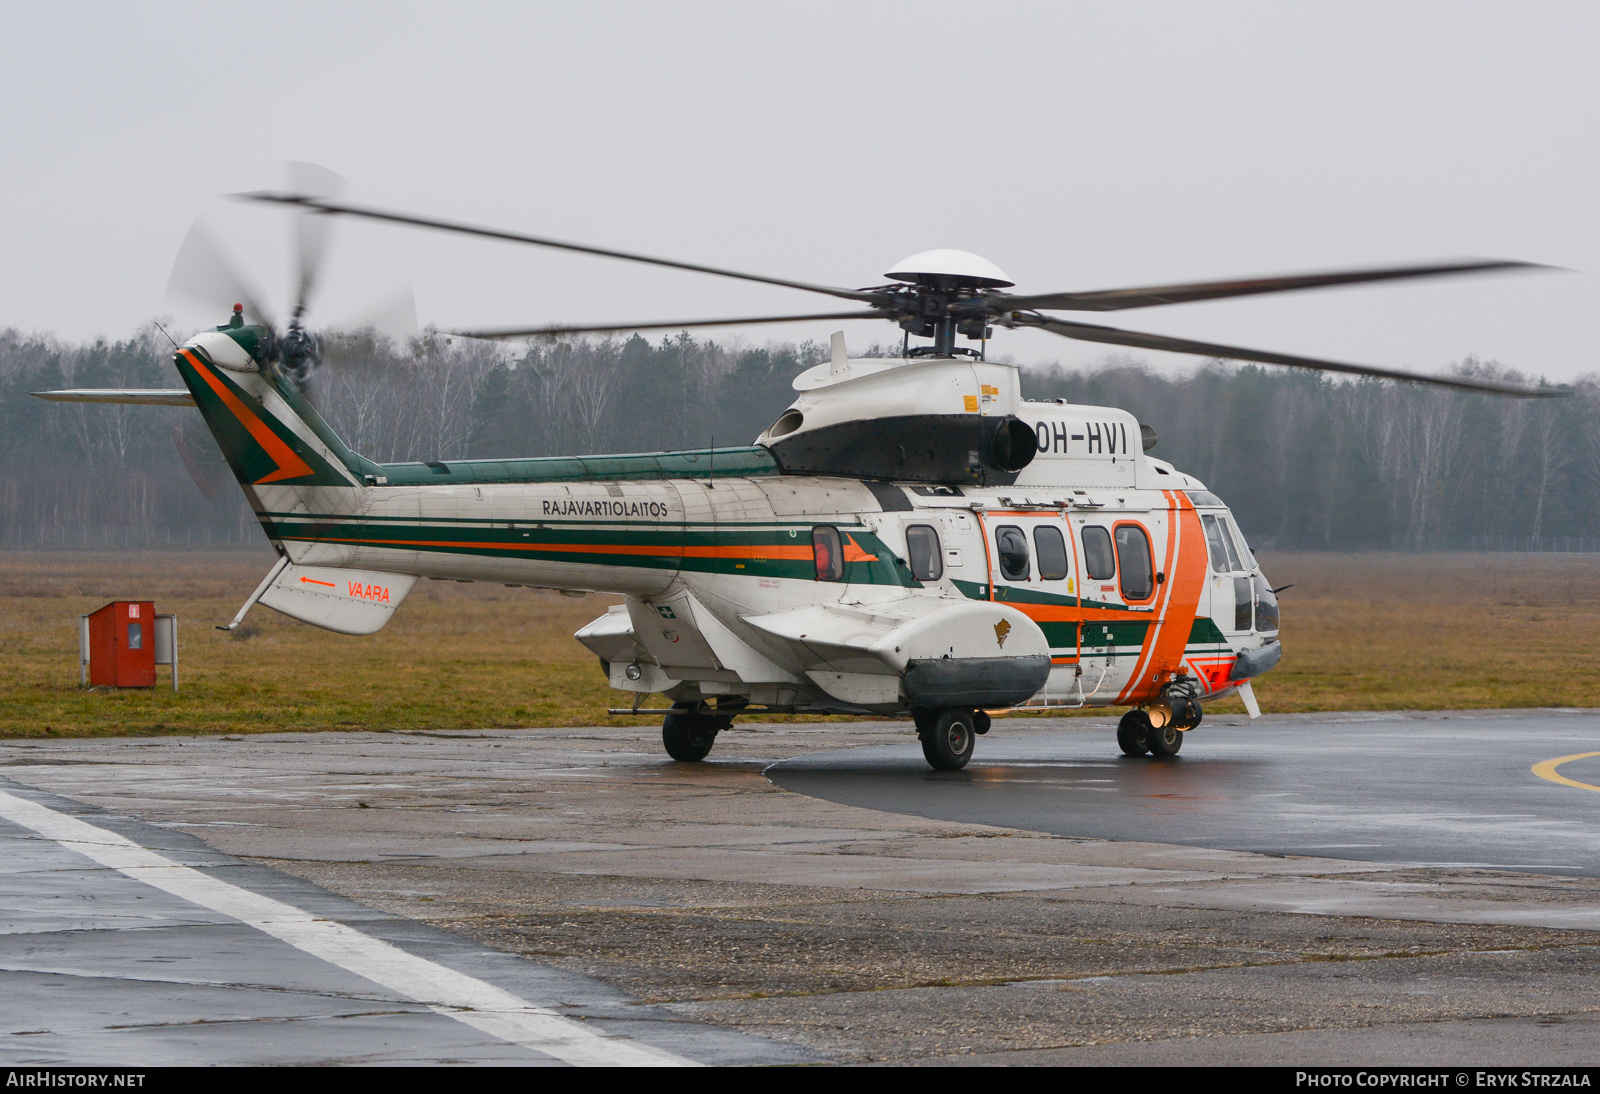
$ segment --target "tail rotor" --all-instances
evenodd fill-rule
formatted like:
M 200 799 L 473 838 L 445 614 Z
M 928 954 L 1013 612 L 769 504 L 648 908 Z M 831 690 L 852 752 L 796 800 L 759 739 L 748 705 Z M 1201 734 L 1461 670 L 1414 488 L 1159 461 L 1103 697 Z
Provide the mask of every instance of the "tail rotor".
M 232 306 L 238 319 L 263 325 L 268 332 L 259 349 L 260 359 L 275 363 L 298 387 L 305 388 L 323 358 L 324 340 L 308 329 L 305 323 L 324 264 L 331 234 L 332 218 L 305 206 L 296 211 L 291 229 L 295 265 L 291 307 L 286 327 L 280 328 L 273 313 L 262 304 L 263 297 L 226 256 L 202 221 L 195 221 L 179 250 L 168 285 L 168 296 L 183 296 L 219 310 Z M 330 170 L 310 163 L 293 162 L 286 165 L 290 188 L 326 201 L 339 197 L 346 185 L 345 179 Z

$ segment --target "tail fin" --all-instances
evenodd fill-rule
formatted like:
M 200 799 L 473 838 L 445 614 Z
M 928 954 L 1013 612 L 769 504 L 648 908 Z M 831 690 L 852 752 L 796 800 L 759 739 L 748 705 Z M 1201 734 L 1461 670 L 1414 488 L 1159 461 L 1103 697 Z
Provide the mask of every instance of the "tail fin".
M 241 341 L 256 335 L 251 327 L 201 333 L 178 350 L 174 363 L 240 484 L 248 488 L 271 485 L 357 487 L 381 473 L 379 466 L 350 451 L 287 378 L 272 370 L 262 370 Z

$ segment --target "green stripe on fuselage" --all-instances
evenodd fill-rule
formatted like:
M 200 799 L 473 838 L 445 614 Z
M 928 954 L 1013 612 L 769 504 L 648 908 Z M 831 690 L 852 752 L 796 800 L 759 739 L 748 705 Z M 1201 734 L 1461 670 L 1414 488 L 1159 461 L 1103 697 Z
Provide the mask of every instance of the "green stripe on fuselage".
M 1128 647 L 1135 649 L 1142 648 L 1148 631 L 1152 624 L 1147 622 L 1121 622 L 1091 621 L 1083 623 L 1081 641 L 1083 649 L 1096 649 Z
M 415 518 L 369 518 L 332 516 L 299 520 L 275 513 L 263 521 L 272 538 L 356 546 L 558 562 L 581 565 L 681 570 L 698 573 L 811 580 L 816 576 L 810 553 L 810 528 L 716 529 L 701 527 L 686 530 L 675 524 L 653 527 L 581 524 L 574 522 L 530 522 L 419 523 Z M 897 557 L 872 532 L 858 528 L 841 528 L 869 558 L 845 563 L 844 581 L 848 583 L 920 587 Z M 796 547 L 804 548 L 804 558 L 783 558 L 777 549 L 764 558 L 762 548 L 782 548 L 791 555 Z
M 1044 591 L 1001 584 L 995 586 L 994 600 L 1009 603 L 1075 607 L 1079 605 L 1079 599 L 1076 595 L 1057 594 Z

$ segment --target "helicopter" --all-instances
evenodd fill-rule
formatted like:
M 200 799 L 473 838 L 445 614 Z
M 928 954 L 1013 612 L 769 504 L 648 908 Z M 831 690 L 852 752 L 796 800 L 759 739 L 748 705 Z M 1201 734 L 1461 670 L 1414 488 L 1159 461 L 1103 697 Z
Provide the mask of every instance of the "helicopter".
M 1428 384 L 1511 397 L 1558 397 L 1567 389 L 1456 375 L 1434 376 L 1143 333 L 1058 316 L 1366 283 L 1540 268 L 1511 260 L 1475 260 L 1108 290 L 1020 294 L 999 266 L 965 250 L 926 250 L 893 265 L 878 285 L 854 289 L 754 274 L 344 202 L 331 196 L 330 175 L 304 169 L 301 188 L 235 195 L 293 211 L 301 266 L 290 319 L 282 331 L 205 239 L 191 232 L 182 279 L 237 299 L 230 319 L 175 348 L 183 389 L 36 392 L 42 399 L 196 406 L 280 557 L 228 625 L 235 629 L 258 602 L 303 622 L 353 636 L 379 631 L 423 576 L 623 597 L 573 636 L 597 656 L 610 687 L 632 698 L 610 713 L 661 716 L 664 749 L 675 761 L 702 761 L 739 715 L 804 712 L 910 718 L 930 767 L 962 769 L 999 711 L 1123 707 L 1116 742 L 1126 756 L 1175 756 L 1211 702 L 1238 695 L 1252 719 L 1260 713 L 1251 685 L 1282 657 L 1277 596 L 1225 503 L 1196 477 L 1151 454 L 1156 432 L 1124 409 L 1025 400 L 1017 366 L 987 358 L 996 329 L 1041 329 L 1068 339 Z M 897 324 L 903 335 L 899 357 L 850 358 L 842 332 L 831 335 L 828 359 L 794 378 L 795 399 L 750 445 L 657 453 L 377 464 L 348 448 L 305 395 L 323 348 L 303 324 L 332 217 L 370 220 L 764 283 L 850 302 L 851 309 L 800 314 L 450 331 L 495 340 L 873 318 Z M 666 709 L 640 705 L 655 693 L 671 701 Z

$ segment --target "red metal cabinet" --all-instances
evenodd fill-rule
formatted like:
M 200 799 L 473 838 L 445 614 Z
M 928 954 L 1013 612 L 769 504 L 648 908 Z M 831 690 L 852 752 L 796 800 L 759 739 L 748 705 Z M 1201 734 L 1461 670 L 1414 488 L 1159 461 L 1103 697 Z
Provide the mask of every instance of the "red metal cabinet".
M 156 623 L 153 601 L 118 601 L 108 604 L 87 616 L 89 656 L 88 681 L 91 686 L 132 687 L 153 687 L 156 682 Z

